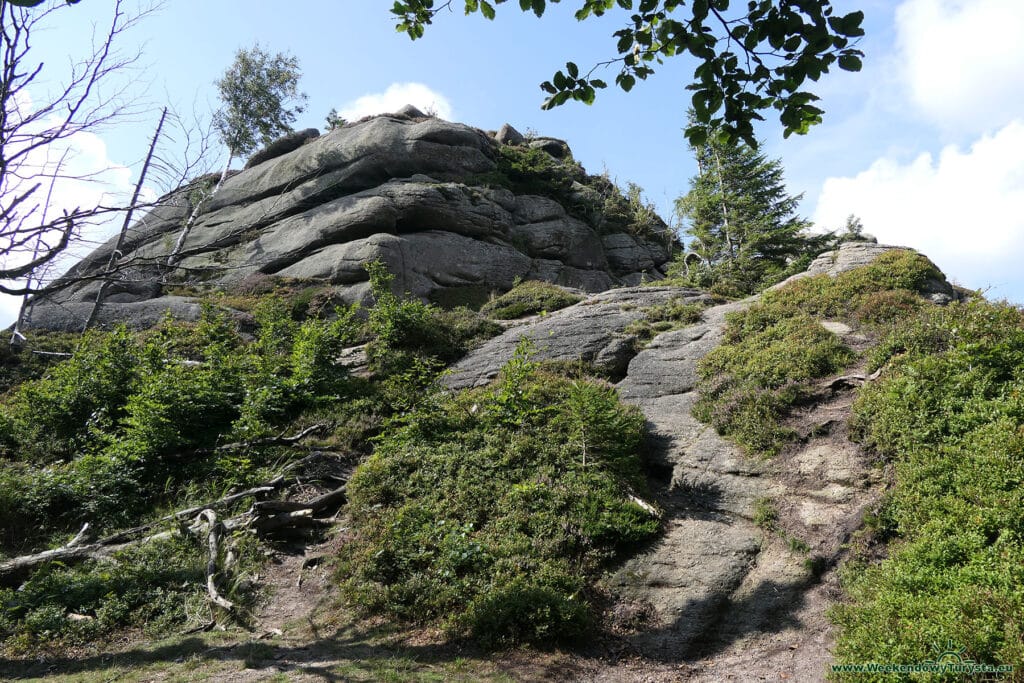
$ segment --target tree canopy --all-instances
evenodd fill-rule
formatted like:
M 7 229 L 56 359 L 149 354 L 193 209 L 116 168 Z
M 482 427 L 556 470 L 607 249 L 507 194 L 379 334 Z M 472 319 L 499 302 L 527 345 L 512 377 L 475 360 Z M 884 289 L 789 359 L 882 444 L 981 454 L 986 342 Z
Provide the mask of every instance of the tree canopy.
M 804 232 L 811 224 L 794 213 L 802 196 L 791 196 L 786 190 L 781 162 L 767 158 L 745 143 L 732 144 L 713 134 L 703 144 L 693 147 L 699 171 L 691 180 L 691 190 L 676 201 L 677 214 L 684 224 L 689 241 L 681 264 L 682 274 L 693 285 L 705 288 L 714 286 L 728 294 L 749 294 L 775 282 L 785 273 L 793 260 L 812 253 L 827 240 L 827 236 L 811 237 Z
M 614 83 L 627 92 L 640 80 L 646 80 L 665 59 L 687 53 L 698 60 L 690 90 L 696 119 L 685 132 L 692 145 L 702 145 L 710 128 L 756 147 L 752 122 L 763 119 L 762 110 L 777 109 L 786 137 L 793 133 L 803 134 L 822 120 L 823 110 L 813 104 L 821 98 L 803 88 L 808 80 L 817 81 L 835 65 L 846 71 L 860 71 L 863 54 L 855 45 L 863 34 L 861 10 L 835 17 L 831 0 L 751 0 L 743 4 L 724 0 L 692 0 L 689 5 L 681 0 L 580 0 L 575 16 L 580 21 L 616 10 L 631 12 L 625 25 L 613 35 L 618 56 L 584 70 L 571 61 L 540 87 L 549 95 L 542 106 L 547 109 L 575 100 L 590 104 L 607 82 L 592 75 L 601 67 L 618 65 Z M 398 0 L 390 10 L 399 20 L 396 28 L 416 40 L 439 12 L 450 8 L 454 0 Z M 496 18 L 495 6 L 507 0 L 464 0 L 465 14 L 479 13 L 488 19 Z M 519 0 L 519 9 L 543 16 L 547 7 L 547 0 Z
M 257 45 L 249 49 L 239 49 L 233 63 L 216 83 L 223 107 L 215 116 L 214 123 L 223 143 L 229 148 L 231 156 L 251 153 L 260 143 L 267 144 L 281 134 L 290 131 L 297 114 L 303 111 L 302 103 L 307 97 L 298 90 L 300 71 L 296 57 L 280 53 L 273 55 Z

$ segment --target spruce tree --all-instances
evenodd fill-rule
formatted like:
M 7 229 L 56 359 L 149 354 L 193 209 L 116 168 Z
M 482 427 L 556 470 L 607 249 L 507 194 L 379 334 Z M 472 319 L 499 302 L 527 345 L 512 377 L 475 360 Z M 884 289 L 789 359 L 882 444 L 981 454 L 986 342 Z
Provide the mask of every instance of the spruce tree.
M 811 224 L 797 215 L 796 210 L 802 195 L 792 196 L 786 190 L 781 162 L 769 159 L 745 143 L 728 143 L 720 136 L 711 133 L 703 144 L 693 148 L 698 166 L 698 174 L 692 178 L 690 191 L 676 201 L 676 212 L 686 229 L 687 248 L 676 268 L 676 274 L 693 285 L 737 295 L 753 293 L 777 281 L 792 268 L 794 262 L 817 250 L 822 240 L 803 233 Z

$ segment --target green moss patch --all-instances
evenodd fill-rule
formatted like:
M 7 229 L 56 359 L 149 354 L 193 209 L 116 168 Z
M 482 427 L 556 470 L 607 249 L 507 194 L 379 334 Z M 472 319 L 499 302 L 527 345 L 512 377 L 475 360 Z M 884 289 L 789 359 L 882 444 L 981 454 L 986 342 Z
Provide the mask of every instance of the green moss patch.
M 481 313 L 497 319 L 513 319 L 529 315 L 558 310 L 581 301 L 582 297 L 548 282 L 530 280 L 519 284 L 508 292 L 491 300 L 481 308 Z
M 644 420 L 639 410 L 621 404 L 612 386 L 567 378 L 538 369 L 521 348 L 494 385 L 455 396 L 436 394 L 378 440 L 376 451 L 356 472 L 348 487 L 355 538 L 346 549 L 340 574 L 346 598 L 368 612 L 382 612 L 404 620 L 441 624 L 453 635 L 470 637 L 487 646 L 576 639 L 592 626 L 593 583 L 603 566 L 624 550 L 656 534 L 659 522 L 629 497 L 643 491 L 644 479 L 637 455 L 642 441 Z
M 683 297 L 674 297 L 665 303 L 640 309 L 644 317 L 628 325 L 622 332 L 637 337 L 637 347 L 646 346 L 654 337 L 661 333 L 685 327 L 700 322 L 705 305 L 689 302 Z

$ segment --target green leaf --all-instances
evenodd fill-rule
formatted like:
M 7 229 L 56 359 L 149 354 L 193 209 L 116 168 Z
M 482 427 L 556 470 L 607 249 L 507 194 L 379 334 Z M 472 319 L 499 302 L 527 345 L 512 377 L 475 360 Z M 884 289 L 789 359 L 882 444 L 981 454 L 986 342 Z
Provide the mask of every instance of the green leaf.
M 481 12 L 485 18 L 489 20 L 493 20 L 496 14 L 494 7 L 490 3 L 485 0 L 481 0 Z
M 862 60 L 858 57 L 854 55 L 841 55 L 838 59 L 838 64 L 841 69 L 852 72 L 859 72 L 862 68 Z
M 579 77 L 579 71 L 578 67 L 575 63 L 571 62 L 567 62 L 566 66 L 569 76 L 575 79 Z
M 691 126 L 685 130 L 685 136 L 691 146 L 695 148 L 703 146 L 707 141 L 708 136 L 707 129 L 703 126 Z

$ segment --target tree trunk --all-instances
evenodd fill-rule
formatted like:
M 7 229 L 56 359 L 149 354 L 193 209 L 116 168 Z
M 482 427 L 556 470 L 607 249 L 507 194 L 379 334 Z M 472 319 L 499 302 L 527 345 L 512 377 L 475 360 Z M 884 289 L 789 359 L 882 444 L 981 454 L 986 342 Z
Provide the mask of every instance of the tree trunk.
M 128 229 L 144 182 L 156 148 L 168 111 L 166 106 L 163 110 L 153 137 L 130 202 L 115 246 L 108 261 L 106 272 L 96 296 L 94 304 L 82 330 L 83 334 L 89 328 L 96 318 L 106 291 L 110 283 L 110 277 L 120 256 Z
M 199 201 L 193 209 L 182 230 L 171 253 L 166 261 L 166 265 L 173 266 L 176 262 L 179 254 L 199 215 L 203 205 L 217 194 L 226 179 L 230 164 L 234 156 L 234 151 L 229 149 L 229 154 L 219 179 L 216 185 L 210 194 Z
M 735 260 L 736 256 L 733 243 L 733 239 L 731 234 L 727 206 L 725 199 L 725 194 L 721 161 L 718 150 L 712 144 L 711 148 L 715 159 L 717 170 L 717 178 L 719 187 L 720 203 L 723 219 L 723 227 L 729 261 L 731 266 Z

